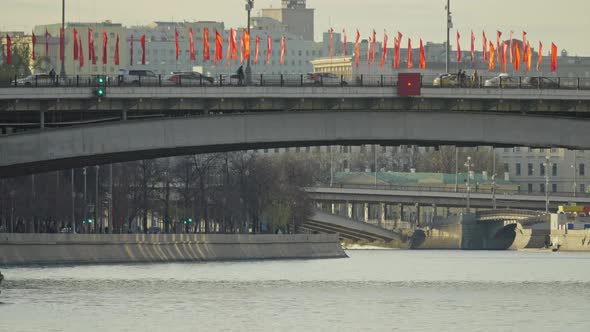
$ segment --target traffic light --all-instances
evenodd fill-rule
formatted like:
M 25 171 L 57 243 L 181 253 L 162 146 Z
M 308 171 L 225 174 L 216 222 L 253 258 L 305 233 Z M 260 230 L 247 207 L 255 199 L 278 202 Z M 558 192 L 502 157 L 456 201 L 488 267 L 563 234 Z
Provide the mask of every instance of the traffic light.
M 187 223 L 186 219 L 185 221 L 184 219 L 184 225 L 188 224 Z
M 96 86 L 94 91 L 96 96 L 99 97 L 106 97 L 106 77 L 100 75 L 96 77 Z
M 194 221 L 192 220 L 194 219 L 190 218 L 188 219 L 189 223 L 192 223 Z
M 92 224 L 93 220 L 91 219 L 89 219 L 88 222 L 90 224 Z

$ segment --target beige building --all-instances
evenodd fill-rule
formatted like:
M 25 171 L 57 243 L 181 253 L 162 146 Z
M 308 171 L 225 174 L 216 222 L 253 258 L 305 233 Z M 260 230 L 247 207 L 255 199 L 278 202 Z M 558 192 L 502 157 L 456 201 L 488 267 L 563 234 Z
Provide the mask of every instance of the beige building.
M 262 9 L 262 16 L 272 18 L 282 23 L 286 27 L 288 32 L 294 35 L 298 36 L 304 40 L 310 41 L 314 41 L 314 9 L 308 8 L 306 6 L 306 0 L 282 0 L 282 4 L 281 8 L 270 8 Z

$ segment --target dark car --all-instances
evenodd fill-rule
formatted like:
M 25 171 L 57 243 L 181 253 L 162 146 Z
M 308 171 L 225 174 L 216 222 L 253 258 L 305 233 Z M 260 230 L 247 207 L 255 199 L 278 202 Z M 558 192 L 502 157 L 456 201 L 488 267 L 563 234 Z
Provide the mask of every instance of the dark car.
M 189 86 L 200 85 L 210 85 L 214 84 L 214 78 L 207 76 L 197 72 L 173 72 L 168 78 L 167 76 L 167 81 L 175 85 L 185 85 Z
M 558 82 L 552 79 L 545 77 L 525 77 L 522 82 L 522 87 L 525 88 L 532 88 L 551 89 L 555 89 L 559 88 L 559 86 Z

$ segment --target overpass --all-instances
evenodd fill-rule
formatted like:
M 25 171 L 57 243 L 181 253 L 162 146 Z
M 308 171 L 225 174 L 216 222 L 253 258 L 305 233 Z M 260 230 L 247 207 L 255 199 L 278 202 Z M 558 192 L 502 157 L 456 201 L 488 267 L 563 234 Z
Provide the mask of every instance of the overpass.
M 413 190 L 395 190 L 368 188 L 363 189 L 357 188 L 314 187 L 305 189 L 310 197 L 317 202 L 336 203 L 374 203 L 397 204 L 408 206 L 413 206 L 417 204 L 421 206 L 454 207 L 466 207 L 466 192 L 444 192 Z M 496 194 L 497 208 L 523 209 L 541 211 L 545 211 L 545 195 L 512 194 Z M 550 209 L 555 210 L 561 205 L 568 205 L 571 201 L 580 205 L 590 205 L 590 197 L 584 196 L 573 197 L 551 193 L 549 197 L 550 203 Z M 470 204 L 472 208 L 481 209 L 491 209 L 493 202 L 493 195 L 489 193 L 470 193 Z
M 341 239 L 357 241 L 361 240 L 368 241 L 383 241 L 387 242 L 401 239 L 398 233 L 390 231 L 380 227 L 362 222 L 358 222 L 348 218 L 331 214 L 316 210 L 312 216 L 307 218 L 303 223 L 302 228 L 308 231 L 323 233 L 338 233 Z
M 12 176 L 93 165 L 190 154 L 220 152 L 254 149 L 300 146 L 378 144 L 385 145 L 414 144 L 429 146 L 446 145 L 464 145 L 558 147 L 578 149 L 590 149 L 590 120 L 561 117 L 495 112 L 476 113 L 449 111 L 325 111 L 308 112 L 292 111 L 287 112 L 231 114 L 113 122 L 40 131 L 30 131 L 0 137 L 0 176 Z

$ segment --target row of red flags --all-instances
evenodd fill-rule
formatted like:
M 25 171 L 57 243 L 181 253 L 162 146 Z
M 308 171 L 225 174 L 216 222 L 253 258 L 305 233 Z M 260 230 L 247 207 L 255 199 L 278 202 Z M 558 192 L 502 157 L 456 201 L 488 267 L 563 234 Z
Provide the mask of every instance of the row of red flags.
M 488 63 L 489 71 L 494 70 L 496 63 L 500 64 L 502 71 L 507 71 L 508 55 L 515 71 L 521 70 L 521 61 L 525 64 L 526 71 L 531 71 L 533 58 L 533 54 L 530 43 L 527 39 L 527 33 L 523 31 L 523 37 L 522 42 L 513 39 L 513 32 L 510 33 L 509 46 L 505 41 L 501 41 L 502 32 L 498 31 L 497 36 L 496 46 L 489 40 L 489 51 L 488 48 L 488 40 L 485 32 L 482 33 L 483 41 L 483 61 Z M 377 44 L 377 35 L 373 29 L 373 35 L 368 37 L 368 44 L 367 63 L 369 66 L 375 62 Z M 400 50 L 403 35 L 399 31 L 394 39 L 393 67 L 397 69 L 400 65 L 401 61 L 401 54 Z M 387 61 L 387 52 L 388 36 L 385 31 L 383 38 L 380 66 L 383 67 Z M 426 69 L 426 57 L 422 39 L 420 39 L 419 54 L 419 69 Z M 414 68 L 412 48 L 412 40 L 408 37 L 407 56 L 407 68 Z M 557 46 L 552 42 L 551 53 L 551 71 L 557 71 Z M 355 44 L 355 64 L 358 68 L 360 60 L 360 52 L 359 47 L 361 36 L 357 29 Z M 332 58 L 334 53 L 334 31 L 332 27 L 329 31 L 329 50 L 330 58 Z M 471 47 L 470 51 L 471 59 L 471 63 L 475 62 L 475 34 L 471 30 Z M 539 42 L 538 56 L 536 69 L 539 71 L 543 60 L 543 43 Z M 460 43 L 461 35 L 457 30 L 457 62 L 462 62 L 462 53 Z M 344 29 L 342 33 L 343 39 L 343 56 L 346 56 L 347 48 L 346 49 L 347 41 L 346 32 Z
M 522 61 L 527 71 L 531 71 L 533 58 L 533 52 L 527 37 L 527 33 L 523 31 L 522 41 L 514 40 L 511 31 L 509 44 L 501 40 L 502 32 L 498 31 L 496 44 L 488 40 L 485 32 L 482 33 L 483 45 L 483 63 L 487 62 L 490 71 L 495 69 L 496 62 L 501 66 L 502 71 L 507 71 L 508 55 L 515 71 L 520 71 Z M 240 63 L 251 59 L 251 44 L 250 33 L 243 28 L 240 40 Z M 231 28 L 228 40 L 227 57 L 227 65 L 230 66 L 230 61 L 238 59 L 237 30 Z M 77 29 L 73 29 L 73 59 L 79 61 L 80 68 L 84 66 L 84 59 L 82 41 Z M 393 68 L 399 68 L 401 61 L 401 51 L 402 33 L 398 32 L 394 40 Z M 369 37 L 367 60 L 369 66 L 375 62 L 377 35 L 373 29 L 373 35 Z M 215 41 L 214 64 L 223 59 L 223 36 L 215 30 Z M 96 66 L 96 59 L 93 30 L 88 27 L 88 59 Z M 203 32 L 203 61 L 210 61 L 210 48 L 209 31 L 206 27 Z M 108 62 L 107 48 L 108 40 L 107 33 L 103 29 L 102 36 L 102 62 L 105 66 Z M 380 65 L 382 68 L 387 61 L 387 53 L 388 35 L 384 32 Z M 420 39 L 419 54 L 419 69 L 426 69 L 426 58 L 422 39 Z M 412 40 L 408 37 L 407 56 L 407 68 L 414 68 L 412 48 Z M 551 53 L 551 71 L 557 71 L 557 46 L 552 42 Z M 192 27 L 189 31 L 189 49 L 191 61 L 196 61 L 193 33 Z M 357 29 L 355 45 L 355 65 L 359 67 L 360 57 L 359 45 L 361 36 Z M 254 64 L 258 64 L 259 60 L 261 37 L 255 36 Z M 266 64 L 270 63 L 272 51 L 272 36 L 267 36 Z M 65 49 L 64 44 L 64 30 L 60 29 L 60 45 L 59 50 L 60 60 L 64 60 Z M 12 64 L 12 40 L 7 34 L 7 63 Z M 329 29 L 329 54 L 332 59 L 334 48 L 334 29 Z M 286 40 L 284 35 L 281 40 L 280 65 L 284 64 L 284 59 L 286 51 Z M 141 64 L 146 65 L 145 37 L 144 33 L 140 38 L 142 53 Z M 543 59 L 543 45 L 540 41 L 536 68 L 539 72 Z M 119 66 L 119 34 L 116 38 L 114 57 L 114 64 Z M 461 36 L 457 30 L 457 62 L 462 62 L 462 53 L 460 44 Z M 471 62 L 475 62 L 475 34 L 471 30 Z M 176 61 L 180 55 L 179 32 L 176 28 L 175 33 Z M 133 64 L 134 35 L 130 39 L 130 63 Z M 46 30 L 45 37 L 45 56 L 49 54 L 49 34 Z M 33 32 L 32 37 L 33 48 L 32 59 L 36 59 L 35 48 L 38 39 Z M 343 29 L 343 56 L 346 56 L 346 31 Z
M 77 29 L 73 29 L 73 57 L 75 61 L 79 61 L 80 68 L 84 66 L 84 49 L 81 38 Z M 232 28 L 228 39 L 227 54 L 227 65 L 230 66 L 230 62 L 238 59 L 237 30 Z M 250 40 L 250 34 L 247 29 L 243 29 L 240 39 L 240 62 L 243 64 L 245 60 L 251 59 Z M 214 62 L 217 66 L 218 61 L 223 60 L 223 35 L 216 30 L 215 33 L 215 41 Z M 96 58 L 93 29 L 88 28 L 88 59 L 95 66 L 97 57 Z M 211 60 L 210 51 L 209 29 L 205 28 L 203 34 L 203 60 L 207 61 Z M 107 33 L 103 29 L 102 34 L 102 65 L 108 64 L 108 55 L 107 51 L 108 39 Z M 195 48 L 192 27 L 189 31 L 189 43 L 190 61 L 196 61 Z M 59 57 L 62 62 L 65 56 L 65 48 L 64 43 L 65 37 L 63 29 L 60 29 Z M 146 37 L 144 33 L 139 38 L 142 51 L 141 62 L 142 66 L 146 64 Z M 253 58 L 254 64 L 258 64 L 261 47 L 260 46 L 261 40 L 260 36 L 256 36 L 255 41 L 255 48 Z M 266 63 L 269 64 L 271 60 L 273 39 L 268 35 L 266 43 Z M 117 33 L 116 37 L 114 57 L 114 64 L 119 66 L 120 62 L 119 43 L 121 42 Z M 7 35 L 7 64 L 12 64 L 12 42 L 11 37 Z M 286 37 L 282 36 L 281 40 L 280 63 L 283 66 L 286 52 Z M 179 30 L 175 29 L 175 38 L 176 60 L 179 61 L 180 53 Z M 133 66 L 134 50 L 134 35 L 130 36 L 130 62 Z M 32 59 L 35 60 L 36 56 L 35 46 L 37 45 L 37 37 L 33 32 L 32 37 Z M 49 47 L 50 35 L 46 29 L 45 38 L 45 56 L 49 55 Z

